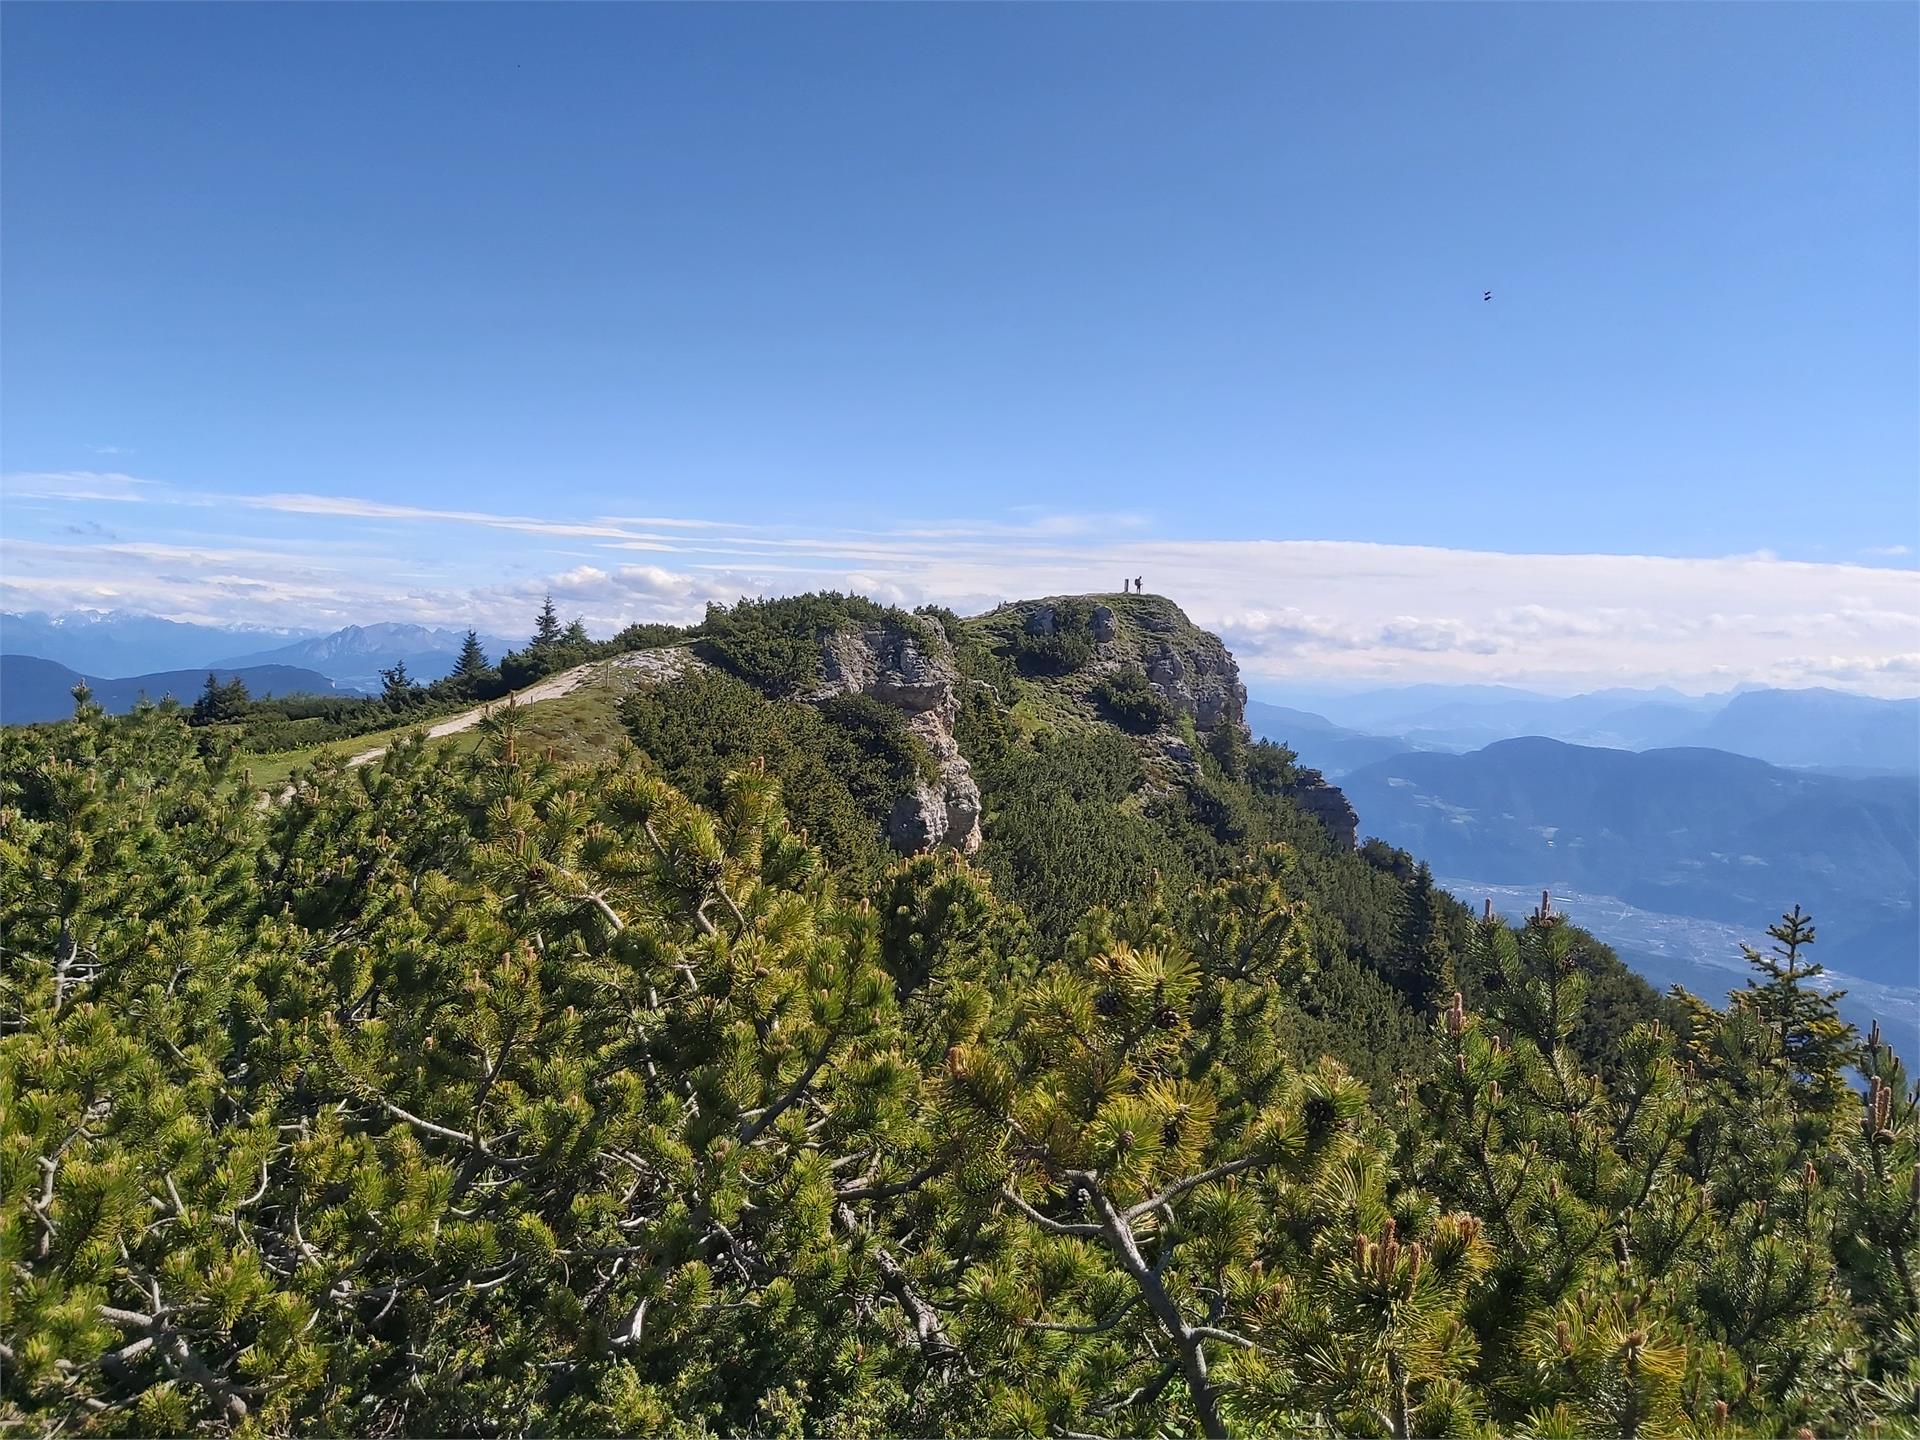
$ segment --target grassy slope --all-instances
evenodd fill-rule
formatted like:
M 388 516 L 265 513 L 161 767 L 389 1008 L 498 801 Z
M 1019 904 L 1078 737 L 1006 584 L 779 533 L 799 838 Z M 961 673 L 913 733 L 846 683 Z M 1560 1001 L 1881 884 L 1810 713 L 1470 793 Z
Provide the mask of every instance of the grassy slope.
M 556 759 L 573 764 L 597 764 L 613 761 L 630 742 L 618 718 L 618 703 L 624 692 L 591 685 L 558 698 L 526 706 L 521 723 L 521 746 L 543 750 L 551 747 Z M 482 734 L 476 729 L 435 743 L 465 742 L 470 750 Z
M 627 741 L 616 714 L 620 692 L 599 686 L 585 686 L 567 695 L 521 706 L 520 744 L 524 749 L 543 750 L 552 747 L 556 758 L 570 763 L 598 763 L 614 759 Z M 387 746 L 427 728 L 444 716 L 418 724 L 357 736 L 299 750 L 247 757 L 254 785 L 275 790 L 326 752 L 350 757 L 372 748 Z M 459 753 L 473 750 L 485 734 L 477 727 L 429 741 L 434 747 L 449 747 Z

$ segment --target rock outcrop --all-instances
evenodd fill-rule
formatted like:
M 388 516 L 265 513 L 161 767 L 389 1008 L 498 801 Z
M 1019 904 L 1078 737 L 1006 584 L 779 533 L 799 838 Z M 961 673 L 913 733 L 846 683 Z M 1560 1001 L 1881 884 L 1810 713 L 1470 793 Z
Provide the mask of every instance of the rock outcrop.
M 1160 596 L 1125 596 L 1113 601 L 1085 597 L 1059 596 L 1011 603 L 984 617 L 1004 640 L 1019 631 L 1030 637 L 1047 637 L 1070 631 L 1087 636 L 1093 656 L 1075 673 L 1048 681 L 1082 701 L 1089 687 L 1105 676 L 1124 669 L 1140 669 L 1165 703 L 1204 732 L 1221 725 L 1243 725 L 1246 694 L 1235 659 L 1218 637 L 1194 625 L 1175 603 Z
M 1312 772 L 1313 778 L 1289 789 L 1289 797 L 1318 822 L 1335 844 L 1345 849 L 1352 849 L 1357 843 L 1358 817 L 1343 791 Z
M 1107 605 L 1094 605 L 1085 617 L 1093 640 L 1097 644 L 1106 644 L 1115 640 L 1119 634 L 1114 611 Z M 1027 633 L 1035 636 L 1055 634 L 1060 628 L 1059 608 L 1054 604 L 1040 601 L 1027 615 L 1024 626 Z
M 822 638 L 822 685 L 814 700 L 860 692 L 906 713 L 908 726 L 930 754 L 937 774 L 918 778 L 895 798 L 886 822 L 890 844 L 903 854 L 944 847 L 971 854 L 981 845 L 981 801 L 978 786 L 954 736 L 957 675 L 949 644 L 932 621 L 924 629 L 893 623 L 846 627 Z
M 1009 603 L 973 622 L 1002 653 L 1018 658 L 1024 637 L 1052 637 L 1069 631 L 1084 634 L 1091 643 L 1091 657 L 1070 672 L 1035 668 L 1027 678 L 1051 693 L 1054 711 L 1069 723 L 1107 723 L 1097 687 L 1124 672 L 1141 673 L 1163 703 L 1203 738 L 1231 726 L 1250 739 L 1244 720 L 1247 694 L 1235 659 L 1221 638 L 1195 625 L 1174 602 L 1157 594 L 1092 597 L 1057 596 Z M 1203 766 L 1179 724 L 1167 724 L 1148 734 L 1136 734 L 1155 786 L 1164 789 L 1198 780 Z M 1342 791 L 1308 771 L 1289 788 L 1289 794 L 1341 847 L 1353 846 L 1359 821 Z
M 1239 680 L 1237 663 L 1225 647 L 1216 645 L 1217 655 L 1205 647 L 1196 647 L 1183 654 L 1167 643 L 1161 649 L 1145 661 L 1147 678 L 1166 704 L 1192 719 L 1196 727 L 1204 732 L 1222 724 L 1242 724 L 1247 691 Z

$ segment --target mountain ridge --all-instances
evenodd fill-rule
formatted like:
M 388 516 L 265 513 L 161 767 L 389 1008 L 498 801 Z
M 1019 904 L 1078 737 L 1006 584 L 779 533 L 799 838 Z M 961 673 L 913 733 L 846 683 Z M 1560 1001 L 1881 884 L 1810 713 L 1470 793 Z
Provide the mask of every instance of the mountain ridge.
M 266 664 L 293 665 L 315 670 L 343 683 L 371 691 L 380 688 L 380 672 L 402 662 L 415 680 L 427 682 L 442 678 L 454 669 L 466 631 L 407 622 L 376 622 L 350 625 L 323 635 L 304 637 L 270 649 L 231 655 L 217 663 L 234 667 Z M 495 662 L 508 646 L 507 642 L 482 637 L 482 646 Z
M 1519 737 L 1464 754 L 1412 753 L 1364 767 L 1342 780 L 1367 832 L 1420 855 L 1438 871 L 1501 883 L 1563 886 L 1616 897 L 1646 910 L 1760 927 L 1786 903 L 1800 902 L 1820 918 L 1833 965 L 1873 979 L 1912 986 L 1916 905 L 1920 903 L 1920 780 L 1880 777 L 1852 779 L 1778 767 L 1749 756 L 1699 747 L 1669 747 L 1639 752 L 1576 745 L 1543 737 Z
M 1693 745 L 1739 753 L 1793 768 L 1849 768 L 1893 774 L 1920 774 L 1920 698 L 1887 698 L 1818 687 L 1791 689 L 1749 685 L 1697 698 L 1667 689 L 1610 688 L 1560 698 L 1507 687 L 1422 685 L 1314 698 L 1308 713 L 1360 736 L 1383 736 L 1404 741 L 1408 749 L 1472 750 L 1497 741 L 1532 734 L 1576 744 L 1637 751 Z
M 0 613 L 0 652 L 41 657 L 85 674 L 115 678 L 209 665 L 222 653 L 268 641 L 282 643 L 316 633 L 310 630 L 259 626 L 220 626 L 178 621 L 129 611 L 84 611 L 55 614 L 37 611 Z
M 189 705 L 200 692 L 209 673 L 215 673 L 222 684 L 238 678 L 255 698 L 306 693 L 325 695 L 343 695 L 325 675 L 297 667 L 273 665 L 236 668 L 199 667 L 124 677 L 88 676 L 42 657 L 0 654 L 0 725 L 44 723 L 68 718 L 73 712 L 72 688 L 84 682 L 96 702 L 111 715 L 131 711 L 143 698 L 157 702 L 169 697 Z

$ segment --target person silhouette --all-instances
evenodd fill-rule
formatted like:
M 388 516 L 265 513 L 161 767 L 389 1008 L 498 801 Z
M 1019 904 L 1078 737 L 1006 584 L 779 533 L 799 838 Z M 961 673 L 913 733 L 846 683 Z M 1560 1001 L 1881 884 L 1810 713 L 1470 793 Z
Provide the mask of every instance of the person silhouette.
M 1134 583 L 1135 593 L 1143 593 L 1143 583 L 1141 577 L 1136 577 Z

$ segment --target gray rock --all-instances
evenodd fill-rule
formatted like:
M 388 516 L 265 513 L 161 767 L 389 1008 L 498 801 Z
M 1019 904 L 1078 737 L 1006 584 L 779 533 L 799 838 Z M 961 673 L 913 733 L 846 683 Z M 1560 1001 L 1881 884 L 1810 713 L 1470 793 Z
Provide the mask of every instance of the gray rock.
M 979 848 L 981 805 L 978 787 L 953 735 L 958 674 L 941 633 L 917 634 L 902 626 L 878 624 L 836 631 L 822 638 L 822 685 L 815 700 L 856 693 L 864 694 L 906 713 L 909 727 L 938 763 L 938 780 L 917 779 L 894 800 L 886 823 L 891 846 L 905 854 L 943 846 L 970 854 Z
M 1169 649 L 1147 660 L 1146 671 L 1149 682 L 1168 706 L 1200 723 L 1198 718 L 1199 712 L 1195 694 L 1187 680 L 1187 669 L 1180 656 Z
M 968 769 L 964 767 L 958 776 L 947 777 L 946 806 L 947 829 L 944 838 L 951 847 L 970 855 L 978 850 L 982 841 L 981 824 L 983 809 L 978 789 Z
M 1117 628 L 1114 614 L 1110 607 L 1103 605 L 1096 605 L 1091 613 L 1091 631 L 1096 642 L 1102 644 L 1110 643 L 1116 638 Z
M 945 839 L 949 826 L 944 795 L 922 781 L 917 781 L 911 788 L 895 798 L 887 822 L 888 839 L 894 849 L 903 853 L 912 853 L 936 847 Z
M 1203 730 L 1210 730 L 1221 724 L 1239 724 L 1245 712 L 1246 690 L 1235 676 L 1212 676 L 1196 687 L 1195 700 L 1196 705 L 1195 718 L 1196 725 Z
M 1238 677 L 1237 663 L 1222 649 L 1217 656 L 1204 649 L 1184 657 L 1169 646 L 1146 662 L 1147 677 L 1166 704 L 1193 719 L 1197 728 L 1208 731 L 1222 724 L 1240 724 L 1247 694 Z
M 910 713 L 953 709 L 957 673 L 950 658 L 933 652 L 913 635 L 892 627 L 873 625 L 831 633 L 823 639 L 822 670 L 825 682 L 817 698 L 862 692 Z
M 1343 791 L 1323 780 L 1316 780 L 1291 789 L 1291 797 L 1316 820 L 1335 843 L 1345 849 L 1352 849 L 1357 843 L 1358 817 Z

